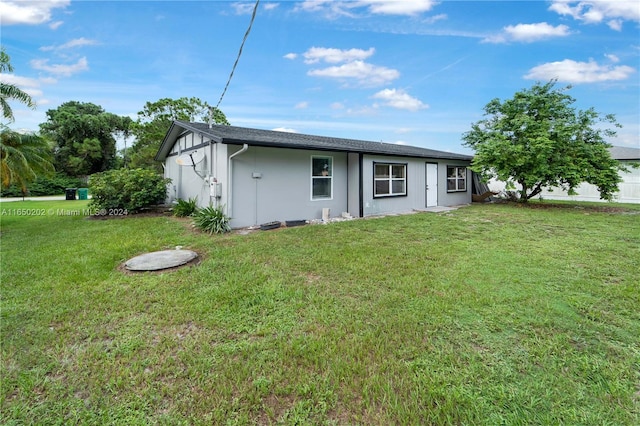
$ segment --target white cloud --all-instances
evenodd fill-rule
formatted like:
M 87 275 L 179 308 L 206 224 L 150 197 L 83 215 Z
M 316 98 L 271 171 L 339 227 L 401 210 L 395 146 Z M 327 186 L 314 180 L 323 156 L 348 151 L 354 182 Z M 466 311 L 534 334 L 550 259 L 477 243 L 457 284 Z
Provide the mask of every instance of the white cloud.
M 358 86 L 376 86 L 385 84 L 398 78 L 400 74 L 397 70 L 371 64 L 358 60 L 338 66 L 334 66 L 322 69 L 316 69 L 308 71 L 309 76 L 325 77 L 338 79 L 344 81 L 355 81 Z
M 235 2 L 230 5 L 236 15 L 247 15 L 252 14 L 255 7 L 255 2 Z M 268 2 L 263 4 L 263 9 L 266 11 L 270 11 L 275 9 L 279 7 L 279 3 Z
M 44 59 L 32 60 L 30 63 L 33 68 L 37 70 L 45 71 L 55 75 L 60 76 L 68 77 L 78 72 L 85 71 L 89 69 L 88 64 L 86 57 L 82 57 L 74 64 L 67 65 L 59 64 L 49 65 L 49 59 Z
M 604 56 L 608 59 L 613 63 L 617 63 L 620 61 L 619 57 L 613 54 L 605 54 Z
M 364 6 L 367 6 L 372 13 L 377 14 L 404 15 L 414 15 L 431 10 L 436 3 L 435 1 L 431 0 L 367 0 L 365 1 L 358 1 L 357 3 Z
M 49 78 L 37 79 L 10 74 L 2 73 L 0 76 L 0 82 L 7 84 L 14 85 L 33 97 L 38 97 L 44 95 L 41 86 L 44 84 L 53 84 L 57 82 L 57 80 Z M 37 102 L 40 106 L 43 102 L 39 100 Z
M 640 22 L 640 8 L 637 1 L 585 1 L 563 0 L 554 0 L 548 9 L 562 15 L 567 15 L 589 24 L 597 24 L 606 21 L 610 28 L 620 32 L 622 26 L 622 22 L 626 20 Z
M 237 3 L 232 3 L 231 6 L 234 10 L 237 15 L 241 15 L 250 14 L 252 13 L 255 5 L 254 3 L 240 2 L 235 2 Z
M 49 24 L 49 28 L 53 30 L 56 30 L 65 22 L 61 21 L 56 21 Z
M 425 19 L 423 22 L 427 24 L 432 24 L 441 20 L 445 20 L 448 19 L 448 15 L 446 14 L 438 14 Z
M 342 1 L 328 0 L 306 0 L 302 2 L 296 2 L 296 6 L 292 9 L 296 12 L 321 13 L 331 20 L 341 16 L 355 17 L 350 11 L 351 7 L 355 5 L 354 1 L 346 3 Z
M 502 32 L 496 35 L 485 38 L 482 42 L 493 43 L 505 43 L 510 41 L 523 42 L 533 42 L 554 37 L 561 37 L 568 36 L 570 33 L 569 26 L 563 25 L 553 26 L 545 22 L 540 23 L 530 24 L 518 24 L 514 26 L 510 26 L 504 27 Z
M 39 87 L 40 84 L 38 80 L 32 78 L 17 76 L 12 74 L 0 73 L 0 82 L 5 84 L 14 85 L 20 88 L 25 90 L 27 89 Z
M 537 66 L 531 69 L 523 78 L 529 79 L 544 80 L 557 79 L 562 82 L 575 83 L 594 83 L 599 82 L 624 80 L 637 71 L 629 66 L 619 66 L 601 65 L 592 60 L 588 62 L 579 62 L 566 59 L 562 61 L 548 63 Z
M 29 1 L 10 1 L 4 0 L 0 2 L 0 21 L 2 25 L 13 25 L 17 24 L 38 25 L 50 21 L 52 10 L 56 8 L 64 8 L 70 4 L 70 0 Z
M 363 9 L 372 14 L 389 15 L 404 15 L 413 16 L 430 10 L 438 3 L 433 0 L 370 0 L 348 1 L 320 0 L 306 0 L 297 4 L 294 10 L 299 11 L 318 13 L 322 13 L 329 18 L 335 18 L 341 16 L 348 16 L 352 17 L 356 16 L 356 11 Z
M 350 108 L 346 110 L 346 114 L 350 116 L 377 116 L 379 112 L 379 106 L 374 104 L 373 106 L 366 106 L 359 108 Z
M 303 11 L 312 12 L 323 11 L 327 7 L 339 4 L 339 2 L 332 0 L 306 0 L 296 4 L 296 6 L 294 10 L 299 11 Z
M 385 105 L 395 108 L 411 111 L 416 111 L 428 108 L 428 106 L 418 99 L 411 96 L 402 89 L 385 89 L 373 95 L 373 98 L 383 100 Z
M 282 127 L 272 128 L 273 131 L 277 131 L 291 133 L 298 133 L 300 132 L 296 130 L 291 128 Z
M 298 55 L 295 53 L 289 53 L 283 56 L 286 59 L 292 60 L 296 59 Z
M 81 37 L 81 38 L 70 40 L 69 42 L 59 45 L 55 46 L 55 45 L 41 47 L 40 50 L 43 51 L 62 50 L 69 49 L 77 47 L 85 46 L 94 45 L 98 44 L 97 41 L 88 39 Z
M 39 97 L 43 95 L 43 91 L 41 89 L 37 88 L 28 88 L 23 91 L 33 98 Z
M 329 63 L 339 63 L 365 59 L 371 56 L 375 53 L 375 48 L 370 48 L 367 50 L 352 48 L 353 49 L 343 50 L 334 48 L 312 47 L 303 54 L 305 59 L 305 63 L 310 64 L 322 61 Z
M 609 21 L 607 24 L 611 29 L 617 31 L 621 31 L 622 29 L 622 25 L 623 21 L 619 19 L 616 19 Z
M 309 102 L 305 101 L 303 101 L 298 103 L 293 107 L 296 109 L 304 109 L 308 108 L 309 104 Z
M 340 102 L 335 102 L 330 105 L 331 110 L 332 109 L 337 110 L 341 110 L 345 108 L 344 104 Z

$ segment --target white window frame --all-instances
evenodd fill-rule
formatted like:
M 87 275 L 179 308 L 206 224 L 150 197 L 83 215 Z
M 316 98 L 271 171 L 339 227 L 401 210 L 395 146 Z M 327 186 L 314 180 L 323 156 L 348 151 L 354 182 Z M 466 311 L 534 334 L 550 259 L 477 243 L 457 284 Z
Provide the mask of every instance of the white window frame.
M 333 168 L 334 162 L 332 156 L 326 156 L 312 155 L 310 163 L 310 195 L 312 201 L 318 201 L 333 200 Z M 324 196 L 314 196 L 313 190 L 314 188 L 314 181 L 319 179 L 323 179 L 329 180 L 329 188 L 330 194 L 328 197 Z M 314 175 L 314 160 L 321 159 L 329 161 L 329 166 L 328 175 Z
M 408 181 L 407 177 L 408 169 L 408 163 L 373 162 L 373 197 L 375 198 L 398 197 L 407 196 L 407 187 Z M 389 193 L 379 194 L 377 192 L 377 187 L 376 182 L 384 181 L 388 182 L 389 189 Z M 376 166 L 388 166 L 388 177 L 376 177 Z M 399 166 L 403 167 L 404 171 L 402 178 L 393 178 L 393 167 L 397 167 Z M 393 192 L 393 183 L 401 180 L 404 184 L 404 192 Z
M 468 187 L 467 176 L 467 166 L 457 166 L 447 165 L 447 192 L 466 192 Z M 455 189 L 450 189 L 449 183 L 452 181 L 455 182 Z M 464 184 L 464 188 L 461 188 L 459 184 L 462 181 Z M 460 170 L 464 171 L 463 172 L 463 178 L 460 177 Z M 450 176 L 450 170 L 453 169 L 453 176 Z

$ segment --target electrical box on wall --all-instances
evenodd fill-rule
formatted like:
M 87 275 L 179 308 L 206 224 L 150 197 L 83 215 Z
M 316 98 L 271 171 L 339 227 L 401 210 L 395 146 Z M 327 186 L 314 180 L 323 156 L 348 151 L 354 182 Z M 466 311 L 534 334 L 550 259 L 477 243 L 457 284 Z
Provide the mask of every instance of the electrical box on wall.
M 210 196 L 213 197 L 220 199 L 222 196 L 222 184 L 214 181 L 212 180 L 210 183 Z
M 263 178 L 262 177 L 262 173 L 258 172 L 253 172 L 252 174 L 252 178 L 257 179 Z

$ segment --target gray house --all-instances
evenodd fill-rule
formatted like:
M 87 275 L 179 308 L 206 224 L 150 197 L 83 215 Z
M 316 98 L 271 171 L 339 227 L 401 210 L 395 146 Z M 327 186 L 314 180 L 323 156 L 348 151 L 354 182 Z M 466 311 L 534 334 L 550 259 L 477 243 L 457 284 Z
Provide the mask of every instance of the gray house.
M 230 218 L 232 227 L 237 228 L 277 221 L 307 220 L 341 216 L 344 211 L 355 217 L 362 217 L 420 210 L 430 207 L 466 204 L 471 202 L 470 166 L 471 156 L 401 145 L 218 125 L 174 121 L 167 133 L 155 158 L 163 163 L 165 176 L 172 180 L 168 194 L 169 202 L 197 197 L 199 206 L 215 205 L 223 207 Z

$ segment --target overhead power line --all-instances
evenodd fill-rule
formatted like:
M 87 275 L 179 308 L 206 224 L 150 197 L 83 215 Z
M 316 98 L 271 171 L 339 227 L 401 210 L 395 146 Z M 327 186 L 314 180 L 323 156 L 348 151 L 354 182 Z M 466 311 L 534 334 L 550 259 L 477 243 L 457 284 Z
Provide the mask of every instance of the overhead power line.
M 242 53 L 243 47 L 248 37 L 255 19 L 259 3 L 259 0 L 257 0 L 254 7 L 249 25 L 243 39 L 236 59 L 233 66 L 229 77 L 223 91 L 217 104 L 215 108 L 218 109 L 228 88 Z

